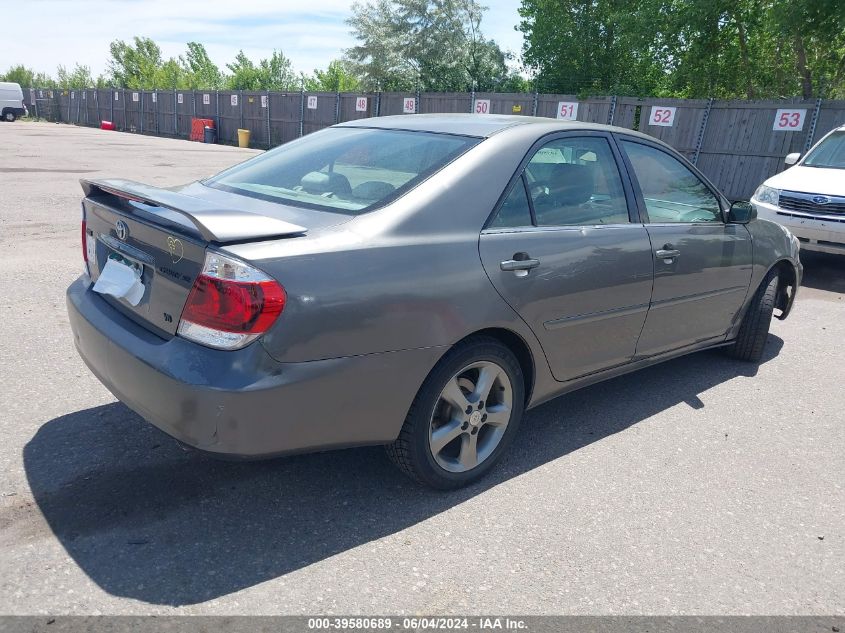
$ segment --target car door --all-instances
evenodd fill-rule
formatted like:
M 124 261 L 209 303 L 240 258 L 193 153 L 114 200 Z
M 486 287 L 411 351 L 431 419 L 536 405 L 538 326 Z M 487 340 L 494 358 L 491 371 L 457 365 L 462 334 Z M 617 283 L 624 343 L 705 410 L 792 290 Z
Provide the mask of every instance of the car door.
M 480 254 L 485 270 L 496 289 L 538 336 L 556 380 L 564 381 L 632 360 L 650 301 L 653 271 L 650 242 L 645 227 L 637 220 L 633 190 L 619 169 L 619 154 L 611 136 L 603 133 L 572 132 L 548 137 L 533 147 L 504 193 L 501 201 L 479 238 Z
M 720 196 L 697 174 L 681 160 L 658 146 L 634 137 L 620 137 L 620 145 L 626 157 L 643 218 L 653 246 L 654 284 L 650 307 L 637 349 L 637 356 L 648 356 L 709 340 L 723 339 L 742 305 L 749 286 L 752 270 L 752 246 L 750 234 L 743 224 L 726 224 Z

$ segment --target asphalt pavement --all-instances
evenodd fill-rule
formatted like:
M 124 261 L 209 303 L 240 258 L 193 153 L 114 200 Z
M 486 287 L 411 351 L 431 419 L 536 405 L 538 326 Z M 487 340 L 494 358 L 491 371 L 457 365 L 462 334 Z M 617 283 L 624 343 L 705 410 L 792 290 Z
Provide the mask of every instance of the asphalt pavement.
M 202 177 L 254 155 L 256 151 L 51 124 L 20 122 L 0 125 L 0 612 L 6 614 L 764 614 L 843 614 L 845 600 L 845 257 L 805 255 L 806 281 L 790 319 L 774 322 L 762 365 L 738 363 L 716 352 L 698 353 L 562 397 L 530 412 L 512 449 L 492 476 L 467 489 L 448 493 L 428 491 L 404 479 L 377 446 L 251 463 L 220 462 L 183 449 L 116 401 L 86 369 L 73 348 L 63 292 L 81 270 L 79 177 L 115 176 L 168 186 Z

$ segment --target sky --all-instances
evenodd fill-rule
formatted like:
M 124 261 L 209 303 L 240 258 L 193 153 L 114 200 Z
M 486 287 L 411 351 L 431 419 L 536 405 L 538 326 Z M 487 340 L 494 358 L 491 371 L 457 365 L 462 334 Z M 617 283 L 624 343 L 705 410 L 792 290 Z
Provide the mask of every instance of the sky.
M 292 60 L 295 70 L 310 73 L 316 68 L 323 68 L 354 43 L 345 20 L 351 13 L 351 0 L 0 0 L 4 24 L 0 57 L 0 73 L 17 62 L 54 76 L 58 63 L 71 69 L 76 62 L 90 67 L 94 77 L 106 72 L 110 42 L 116 39 L 130 40 L 134 35 L 150 37 L 160 45 L 165 58 L 184 54 L 188 40 L 203 43 L 213 61 L 222 68 L 242 49 L 253 60 L 269 57 L 275 48 Z M 482 22 L 482 33 L 497 41 L 502 48 L 518 54 L 522 46 L 522 34 L 512 28 L 517 24 L 519 0 L 481 0 L 489 8 Z

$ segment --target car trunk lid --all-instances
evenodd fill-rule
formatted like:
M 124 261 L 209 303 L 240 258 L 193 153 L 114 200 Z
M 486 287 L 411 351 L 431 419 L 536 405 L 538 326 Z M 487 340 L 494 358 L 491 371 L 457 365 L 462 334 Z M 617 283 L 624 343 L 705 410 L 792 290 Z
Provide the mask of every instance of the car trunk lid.
M 133 320 L 162 336 L 168 337 L 175 334 L 183 308 L 196 278 L 201 273 L 207 246 L 280 238 L 293 238 L 304 235 L 309 229 L 277 217 L 238 208 L 233 204 L 221 205 L 217 199 L 208 200 L 184 193 L 125 180 L 82 180 L 81 184 L 85 193 L 83 204 L 84 211 L 89 273 L 96 283 L 111 258 L 121 264 L 130 266 L 139 271 L 139 280 L 143 285 L 143 294 L 135 306 L 128 299 L 102 294 L 107 301 Z

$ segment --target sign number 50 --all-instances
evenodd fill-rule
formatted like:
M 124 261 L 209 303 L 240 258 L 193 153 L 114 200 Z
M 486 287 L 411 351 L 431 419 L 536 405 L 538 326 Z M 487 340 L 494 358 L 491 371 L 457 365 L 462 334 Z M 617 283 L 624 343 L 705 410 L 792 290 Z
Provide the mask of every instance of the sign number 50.
M 474 112 L 477 114 L 490 114 L 490 100 L 486 99 L 476 99 L 474 106 Z

